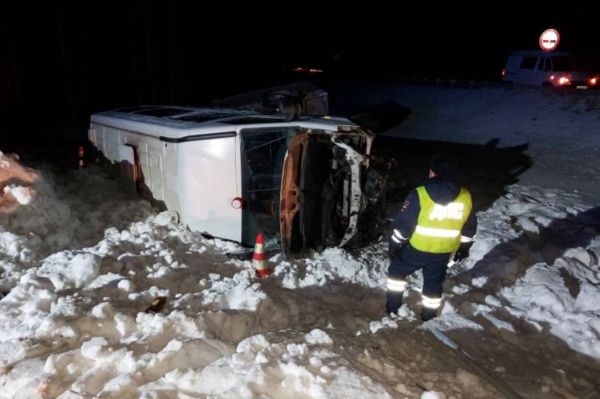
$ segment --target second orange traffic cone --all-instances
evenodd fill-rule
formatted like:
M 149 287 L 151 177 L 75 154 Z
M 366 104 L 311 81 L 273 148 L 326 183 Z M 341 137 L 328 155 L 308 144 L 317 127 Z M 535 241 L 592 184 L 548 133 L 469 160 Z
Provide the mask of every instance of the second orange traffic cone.
M 85 163 L 84 158 L 85 153 L 84 146 L 82 146 L 82 145 L 78 147 L 78 156 L 79 160 L 78 163 L 79 169 L 81 169 L 85 167 Z
M 266 258 L 266 254 L 264 250 L 264 239 L 262 233 L 258 233 L 256 240 L 255 247 L 252 258 L 252 264 L 258 277 L 266 277 L 270 275 L 272 271 L 270 269 L 267 264 Z

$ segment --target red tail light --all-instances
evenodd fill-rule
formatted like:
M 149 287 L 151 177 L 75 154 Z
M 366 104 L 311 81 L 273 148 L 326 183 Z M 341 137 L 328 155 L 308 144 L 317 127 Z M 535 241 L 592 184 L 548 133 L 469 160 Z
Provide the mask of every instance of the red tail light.
M 598 82 L 598 78 L 596 77 L 592 77 L 594 78 L 589 79 L 589 83 L 591 86 L 595 86 Z

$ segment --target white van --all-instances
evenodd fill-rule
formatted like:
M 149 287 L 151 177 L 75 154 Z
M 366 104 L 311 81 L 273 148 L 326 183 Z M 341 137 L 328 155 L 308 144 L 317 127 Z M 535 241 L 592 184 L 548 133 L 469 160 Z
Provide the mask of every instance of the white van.
M 554 52 L 547 52 L 540 50 L 533 50 L 531 51 L 517 51 L 510 54 L 507 60 L 505 68 L 502 72 L 502 77 L 505 82 L 528 85 L 541 86 L 571 86 L 579 88 L 586 88 L 590 86 L 596 86 L 598 80 L 590 76 L 585 72 L 575 70 L 575 63 L 572 57 L 568 53 Z
M 279 241 L 285 253 L 323 246 L 342 246 L 350 242 L 358 231 L 361 220 L 375 205 L 362 191 L 370 178 L 376 178 L 370 170 L 369 157 L 373 136 L 345 118 L 323 117 L 302 117 L 294 121 L 280 115 L 264 115 L 253 112 L 219 108 L 142 106 L 92 114 L 88 140 L 111 162 L 120 165 L 136 184 L 139 191 L 165 207 L 179 213 L 181 221 L 193 229 L 217 237 L 253 246 L 257 232 L 263 232 L 267 239 Z

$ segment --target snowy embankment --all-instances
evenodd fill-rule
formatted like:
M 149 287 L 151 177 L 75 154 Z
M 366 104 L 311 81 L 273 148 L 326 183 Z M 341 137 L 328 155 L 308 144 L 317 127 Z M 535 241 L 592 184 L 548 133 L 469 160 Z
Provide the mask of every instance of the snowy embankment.
M 355 369 L 332 349 L 332 340 L 324 331 L 312 329 L 300 334 L 282 310 L 264 311 L 269 298 L 247 262 L 229 261 L 221 253 L 232 248 L 232 244 L 205 239 L 177 223 L 175 215 L 167 212 L 154 216 L 142 201 L 121 196 L 118 187 L 95 169 L 73 175 L 66 189 L 53 181 L 54 176 L 47 170 L 31 208 L 22 208 L 7 219 L 0 232 L 3 299 L 0 303 L 0 398 L 58 397 L 153 397 L 161 392 L 179 392 L 180 396 L 222 395 L 226 397 L 246 397 L 262 392 L 284 397 L 303 393 L 311 397 L 331 397 L 360 394 L 386 398 L 386 389 Z M 306 286 L 311 277 L 291 278 L 290 263 L 282 263 L 277 273 L 285 277 L 288 286 Z M 91 230 L 98 234 L 98 225 L 107 227 L 95 244 L 88 247 Z M 321 285 L 337 276 L 341 264 L 315 282 Z M 133 222 L 122 229 L 111 227 L 127 220 Z M 157 298 L 165 298 L 164 305 L 151 308 Z M 361 272 L 354 278 L 346 272 L 350 280 L 363 281 Z M 305 318 L 296 302 L 296 318 Z M 293 328 L 289 333 L 277 333 L 283 327 Z
M 600 238 L 598 234 L 600 222 L 598 209 L 583 204 L 577 196 L 557 190 L 543 190 L 538 188 L 514 186 L 510 193 L 496 202 L 492 208 L 478 215 L 480 226 L 478 233 L 480 238 L 473 247 L 469 258 L 450 273 L 456 282 L 461 282 L 465 285 L 456 285 L 453 290 L 459 302 L 469 301 L 469 295 L 479 292 L 485 294 L 485 303 L 474 304 L 473 315 L 481 314 L 499 329 L 505 328 L 514 331 L 510 321 L 525 320 L 540 331 L 547 328 L 572 348 L 582 353 L 600 359 L 600 309 L 597 305 L 597 299 L 600 292 Z
M 420 275 L 413 276 L 408 302 L 395 317 L 382 314 L 387 262 L 386 243 L 378 243 L 353 255 L 341 249 L 329 249 L 298 262 L 271 258 L 274 276 L 256 280 L 250 262 L 227 259 L 222 253 L 233 248 L 232 244 L 206 239 L 178 224 L 175 215 L 167 212 L 155 215 L 143 201 L 122 196 L 114 183 L 92 168 L 59 183 L 50 171 L 44 171 L 35 201 L 6 220 L 0 229 L 1 286 L 6 295 L 0 300 L 0 398 L 75 398 L 88 397 L 111 398 L 200 397 L 247 398 L 261 396 L 281 398 L 494 397 L 493 388 L 465 369 L 440 365 L 449 355 L 407 334 L 420 324 L 414 320 Z M 538 328 L 547 328 L 575 350 L 600 358 L 600 312 L 592 300 L 600 295 L 597 257 L 600 253 L 594 216 L 575 194 L 515 186 L 490 209 L 480 214 L 479 238 L 469 260 L 451 270 L 452 287 L 440 318 L 422 325 L 424 329 L 491 328 L 511 330 L 523 320 Z M 533 250 L 521 256 L 525 243 Z M 485 294 L 485 303 L 475 300 Z

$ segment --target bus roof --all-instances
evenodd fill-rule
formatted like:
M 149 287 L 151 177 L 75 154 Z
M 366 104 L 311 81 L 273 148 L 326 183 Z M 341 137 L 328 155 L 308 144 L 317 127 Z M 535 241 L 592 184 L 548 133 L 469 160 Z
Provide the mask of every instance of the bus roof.
M 323 117 L 307 116 L 294 120 L 288 120 L 286 115 L 278 114 L 268 115 L 246 110 L 240 110 L 224 108 L 204 108 L 169 106 L 155 106 L 148 105 L 123 108 L 92 114 L 91 122 L 115 128 L 137 132 L 153 136 L 174 139 L 180 139 L 188 136 L 237 131 L 245 127 L 274 126 L 291 125 L 323 130 L 354 129 L 359 127 L 346 118 L 325 116 Z

